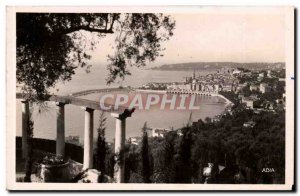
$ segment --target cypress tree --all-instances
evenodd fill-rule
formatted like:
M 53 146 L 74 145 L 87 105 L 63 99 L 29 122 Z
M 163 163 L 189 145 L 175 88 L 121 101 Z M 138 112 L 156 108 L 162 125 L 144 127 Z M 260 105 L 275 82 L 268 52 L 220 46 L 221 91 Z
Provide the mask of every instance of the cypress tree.
M 192 168 L 191 161 L 191 148 L 192 142 L 191 135 L 192 117 L 192 113 L 190 113 L 189 119 L 187 125 L 186 123 L 186 127 L 181 130 L 183 134 L 180 141 L 179 146 L 178 152 L 176 156 L 176 163 L 175 169 L 176 167 L 175 174 L 175 182 L 178 183 L 191 183 L 191 166 Z
M 24 137 L 27 137 L 27 148 L 28 148 L 26 160 L 25 167 L 25 173 L 24 182 L 31 182 L 31 178 L 33 162 L 33 126 L 34 124 L 32 119 L 32 115 L 30 111 L 33 109 L 31 108 L 29 108 L 29 116 L 27 120 L 27 135 Z M 28 104 L 31 105 L 31 103 Z
M 103 182 L 103 178 L 105 173 L 105 168 L 106 150 L 105 132 L 106 126 L 105 128 L 106 118 L 104 112 L 101 112 L 99 119 L 99 125 L 97 129 L 97 139 L 96 158 L 96 169 L 98 169 L 101 173 L 101 174 L 98 179 L 98 182 Z
M 150 167 L 149 150 L 148 140 L 147 129 L 147 122 L 145 122 L 143 127 L 142 129 L 143 133 L 142 140 L 141 154 L 142 160 L 142 172 L 143 182 L 146 183 L 150 183 Z

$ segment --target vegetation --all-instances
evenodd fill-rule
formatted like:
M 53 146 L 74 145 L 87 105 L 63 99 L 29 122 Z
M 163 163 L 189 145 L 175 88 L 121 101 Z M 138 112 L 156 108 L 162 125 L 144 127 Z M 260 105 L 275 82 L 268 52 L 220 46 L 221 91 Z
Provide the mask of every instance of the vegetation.
M 157 137 L 153 138 L 146 138 L 143 131 L 143 141 L 138 145 L 126 143 L 126 161 L 125 182 L 130 183 L 144 183 L 150 175 L 151 183 L 216 183 L 220 184 L 225 183 L 263 184 L 270 183 L 284 183 L 285 179 L 285 113 L 262 112 L 258 114 L 241 106 L 241 105 L 233 110 L 232 115 L 228 114 L 224 114 L 219 122 L 204 121 L 200 120 L 182 128 L 183 135 L 178 135 L 176 131 L 172 131 L 166 134 L 164 138 Z M 211 177 L 203 176 L 203 169 L 208 166 L 208 162 L 213 164 Z M 250 120 L 254 121 L 256 125 L 252 128 L 243 126 L 243 124 Z M 274 168 L 275 172 L 271 173 L 262 172 L 264 168 Z M 145 151 L 147 142 L 148 140 L 148 152 Z M 218 167 L 226 167 L 221 172 Z M 150 168 L 145 172 L 144 167 Z
M 16 53 L 17 63 L 16 78 L 22 89 L 24 96 L 30 103 L 42 101 L 47 99 L 49 95 L 49 89 L 55 86 L 57 82 L 70 80 L 78 67 L 86 68 L 87 73 L 91 65 L 88 63 L 91 58 L 89 51 L 94 50 L 99 40 L 108 34 L 115 34 L 115 40 L 114 53 L 107 57 L 108 64 L 107 68 L 110 73 L 107 79 L 108 84 L 112 83 L 119 77 L 123 79 L 125 76 L 130 74 L 128 67 L 132 66 L 141 67 L 145 66 L 147 61 L 153 62 L 157 57 L 162 56 L 163 48 L 160 43 L 168 40 L 173 34 L 175 23 L 169 16 L 161 14 L 119 13 L 29 13 L 17 13 L 16 17 L 17 45 Z M 32 119 L 28 120 L 28 134 L 28 146 L 29 152 L 26 163 L 26 175 L 24 181 L 30 181 L 30 177 L 32 168 L 32 142 L 33 124 Z M 105 143 L 104 136 L 104 130 L 99 130 L 99 136 L 97 156 L 104 158 L 106 152 L 104 150 Z M 104 171 L 104 163 L 98 161 L 97 167 Z M 108 154 L 109 162 L 113 162 L 112 157 Z M 106 168 L 110 173 L 113 168 Z
M 55 166 L 67 163 L 68 161 L 69 160 L 64 158 L 64 157 L 57 155 L 52 155 L 50 156 L 51 155 L 44 157 L 41 163 L 47 165 Z
M 228 92 L 226 91 L 221 91 L 218 93 L 222 95 L 231 101 L 234 105 L 235 106 L 236 106 L 240 103 L 240 99 L 239 99 L 237 94 L 233 92 L 229 91 Z
M 129 66 L 135 66 L 140 67 L 145 66 L 147 61 L 153 61 L 162 54 L 163 49 L 161 43 L 168 40 L 173 34 L 175 23 L 169 16 L 161 14 L 144 14 L 96 13 L 89 14 L 85 13 L 17 13 L 17 73 L 17 82 L 21 84 L 24 92 L 26 92 L 29 99 L 45 99 L 49 93 L 49 88 L 54 86 L 59 81 L 67 81 L 71 79 L 77 67 L 85 67 L 88 72 L 91 66 L 89 63 L 90 56 L 89 51 L 94 50 L 99 40 L 108 34 L 115 34 L 115 40 L 114 53 L 108 56 L 108 69 L 110 73 L 107 79 L 108 84 L 114 81 L 118 77 L 123 78 L 130 73 L 128 69 Z

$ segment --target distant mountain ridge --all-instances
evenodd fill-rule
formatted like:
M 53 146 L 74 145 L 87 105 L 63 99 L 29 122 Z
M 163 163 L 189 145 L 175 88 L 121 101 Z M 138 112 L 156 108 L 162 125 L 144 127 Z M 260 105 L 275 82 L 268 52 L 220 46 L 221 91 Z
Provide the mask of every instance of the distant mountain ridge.
M 197 70 L 212 70 L 226 68 L 237 68 L 256 69 L 280 69 L 285 68 L 285 63 L 283 62 L 268 63 L 264 62 L 254 62 L 248 63 L 228 62 L 194 62 L 192 63 L 186 63 L 170 64 L 166 64 L 156 67 L 152 68 L 152 70 L 171 71 L 176 71 Z

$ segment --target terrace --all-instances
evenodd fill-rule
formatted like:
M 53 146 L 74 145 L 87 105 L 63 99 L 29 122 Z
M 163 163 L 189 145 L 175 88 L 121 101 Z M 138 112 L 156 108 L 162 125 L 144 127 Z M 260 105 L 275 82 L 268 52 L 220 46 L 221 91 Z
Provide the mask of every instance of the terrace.
M 93 132 L 94 110 L 101 110 L 99 102 L 79 98 L 72 96 L 63 96 L 51 95 L 47 101 L 55 102 L 57 109 L 57 114 L 56 119 L 57 123 L 56 130 L 56 135 L 55 150 L 54 155 L 65 157 L 68 153 L 68 149 L 66 149 L 67 146 L 65 140 L 65 112 L 64 106 L 67 104 L 72 104 L 81 107 L 85 114 L 84 138 L 83 157 L 83 162 L 82 169 L 84 170 L 89 168 L 93 168 Z M 112 117 L 114 117 L 116 121 L 115 142 L 115 154 L 123 155 L 120 153 L 124 147 L 125 143 L 126 121 L 126 118 L 130 117 L 134 110 L 130 110 L 124 107 L 118 107 L 116 110 L 115 107 L 111 107 L 110 106 L 111 110 L 105 110 L 105 112 L 110 112 Z M 26 98 L 26 95 L 17 93 L 17 99 L 21 99 L 22 107 L 22 128 L 21 154 L 20 164 L 28 155 L 28 137 L 27 137 L 29 114 L 29 102 Z M 121 183 L 124 182 L 124 161 L 120 161 L 116 163 L 114 178 L 115 177 L 117 183 Z M 43 153 L 34 152 L 36 159 L 39 159 Z M 119 160 L 123 160 L 121 156 Z

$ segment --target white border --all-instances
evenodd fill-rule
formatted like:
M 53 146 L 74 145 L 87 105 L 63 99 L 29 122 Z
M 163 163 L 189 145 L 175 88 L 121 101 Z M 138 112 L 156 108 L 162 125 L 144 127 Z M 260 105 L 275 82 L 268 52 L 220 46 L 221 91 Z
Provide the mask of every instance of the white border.
M 163 7 L 158 7 L 7 7 L 7 48 L 6 52 L 7 62 L 7 92 L 6 96 L 7 100 L 7 132 L 6 158 L 7 170 L 7 189 L 14 190 L 290 190 L 294 182 L 294 81 L 289 78 L 294 75 L 294 18 L 293 7 L 288 6 L 282 7 L 224 7 L 216 6 L 212 7 L 194 6 L 181 6 Z M 15 91 L 16 78 L 15 76 L 16 50 L 15 13 L 20 11 L 29 12 L 35 12 L 39 11 L 44 12 L 117 12 L 149 12 L 180 13 L 193 13 L 197 14 L 202 13 L 238 13 L 255 12 L 255 14 L 264 13 L 284 13 L 286 17 L 286 22 L 287 26 L 286 31 L 286 71 L 287 75 L 286 82 L 286 161 L 286 184 L 282 185 L 235 185 L 207 184 L 127 184 L 82 184 L 62 183 L 64 184 L 49 183 L 45 184 L 41 183 L 19 183 L 15 182 L 15 145 L 16 113 L 15 102 L 16 104 Z

